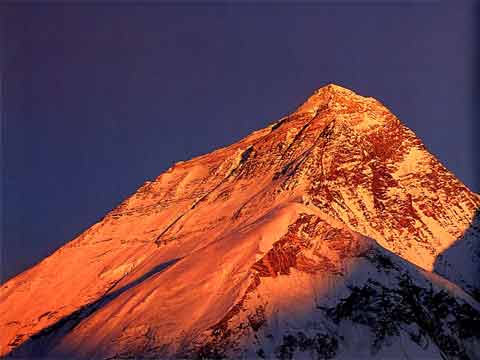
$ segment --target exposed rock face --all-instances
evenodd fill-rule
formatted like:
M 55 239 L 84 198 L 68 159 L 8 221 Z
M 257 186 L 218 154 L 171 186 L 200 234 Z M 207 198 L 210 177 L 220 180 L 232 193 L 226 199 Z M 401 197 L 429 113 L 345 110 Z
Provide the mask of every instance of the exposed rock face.
M 363 97 L 333 84 L 319 89 L 292 114 L 230 146 L 178 164 L 152 182 L 148 182 L 102 220 L 37 265 L 4 284 L 0 291 L 0 355 L 109 359 L 131 357 L 156 358 L 188 357 L 201 358 L 362 358 L 480 358 L 480 276 L 480 227 L 477 215 L 480 199 L 441 165 L 414 134 L 375 99 Z

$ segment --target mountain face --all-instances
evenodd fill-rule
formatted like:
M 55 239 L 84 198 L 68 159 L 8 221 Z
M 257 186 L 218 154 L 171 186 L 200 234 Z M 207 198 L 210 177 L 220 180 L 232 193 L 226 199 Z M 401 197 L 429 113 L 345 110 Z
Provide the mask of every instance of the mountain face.
M 176 165 L 153 181 L 148 182 L 96 224 L 32 268 L 3 284 L 0 291 L 0 354 L 15 357 L 57 357 L 86 359 L 149 358 L 295 358 L 338 359 L 384 358 L 480 359 L 480 223 L 478 216 L 480 197 L 459 181 L 426 149 L 422 142 L 376 99 L 363 97 L 334 84 L 320 88 L 292 114 L 230 146 Z

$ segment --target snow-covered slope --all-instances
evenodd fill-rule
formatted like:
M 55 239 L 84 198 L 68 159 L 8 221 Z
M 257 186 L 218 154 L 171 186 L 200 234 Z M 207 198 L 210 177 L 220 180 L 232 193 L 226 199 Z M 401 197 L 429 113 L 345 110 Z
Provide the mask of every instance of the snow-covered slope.
M 479 299 L 480 231 L 477 216 L 480 200 L 434 158 L 412 132 L 375 99 L 362 97 L 333 84 L 320 89 L 292 114 L 230 146 L 176 165 L 153 181 L 148 182 L 102 220 L 42 262 L 4 284 L 0 291 L 0 354 L 15 356 L 61 356 L 69 358 L 174 357 L 359 358 L 363 357 L 393 358 L 480 358 L 480 324 Z

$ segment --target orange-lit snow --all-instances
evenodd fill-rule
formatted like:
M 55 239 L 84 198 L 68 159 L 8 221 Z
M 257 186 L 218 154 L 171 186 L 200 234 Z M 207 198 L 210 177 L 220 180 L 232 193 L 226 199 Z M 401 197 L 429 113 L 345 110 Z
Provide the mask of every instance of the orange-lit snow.
M 110 358 L 130 355 L 148 357 L 191 356 L 222 348 L 228 356 L 250 357 L 278 355 L 284 334 L 301 330 L 344 334 L 336 357 L 373 356 L 369 349 L 373 334 L 358 324 L 343 322 L 333 330 L 319 304 L 336 304 L 350 292 L 348 286 L 359 286 L 371 278 L 387 287 L 397 288 L 399 280 L 390 274 L 406 274 L 419 286 L 444 290 L 459 302 L 478 310 L 478 303 L 469 294 L 479 294 L 479 233 L 474 222 L 480 199 L 442 166 L 413 133 L 375 99 L 362 97 L 334 84 L 320 89 L 292 114 L 230 146 L 176 165 L 153 181 L 147 183 L 99 222 L 37 265 L 4 284 L 0 291 L 0 355 L 16 350 L 17 354 L 90 358 Z M 426 349 L 409 339 L 406 330 L 391 338 L 391 344 L 373 355 L 383 358 L 393 356 L 441 358 L 442 345 L 432 345 Z M 370 258 L 377 255 L 394 263 L 395 270 L 374 265 Z M 469 353 L 480 357 L 478 340 L 462 343 Z M 456 245 L 455 256 L 449 256 L 448 250 Z M 216 336 L 227 328 L 229 335 Z

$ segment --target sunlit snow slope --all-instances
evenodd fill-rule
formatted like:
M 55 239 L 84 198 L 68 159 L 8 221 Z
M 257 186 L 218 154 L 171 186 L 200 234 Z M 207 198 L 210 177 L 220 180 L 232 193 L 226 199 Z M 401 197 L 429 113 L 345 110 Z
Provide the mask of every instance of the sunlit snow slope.
M 320 88 L 292 114 L 230 146 L 173 166 L 153 182 L 147 182 L 106 217 L 37 265 L 4 284 L 0 291 L 0 354 L 14 357 L 115 358 L 318 358 L 322 359 L 395 358 L 480 358 L 480 223 L 478 219 L 480 197 L 472 192 L 427 151 L 422 142 L 377 100 L 360 96 L 335 84 Z

